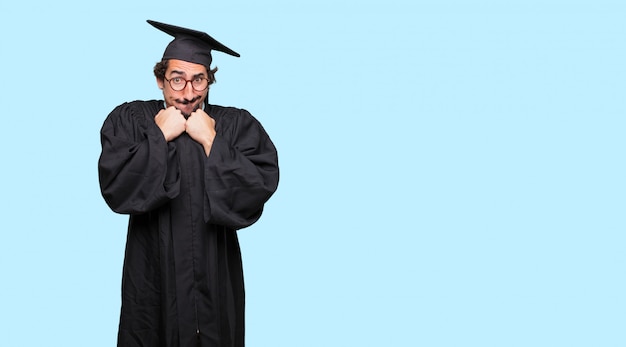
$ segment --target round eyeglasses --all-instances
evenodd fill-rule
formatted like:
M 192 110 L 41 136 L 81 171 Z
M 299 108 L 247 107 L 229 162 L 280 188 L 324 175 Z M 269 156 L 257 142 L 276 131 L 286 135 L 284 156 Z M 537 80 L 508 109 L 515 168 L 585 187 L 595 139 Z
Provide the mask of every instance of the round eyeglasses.
M 191 82 L 192 87 L 194 90 L 199 92 L 207 89 L 209 85 L 208 79 L 203 77 L 196 77 L 191 80 L 186 80 L 180 77 L 175 77 L 171 79 L 164 78 L 170 85 L 174 91 L 181 91 L 186 88 L 187 82 Z

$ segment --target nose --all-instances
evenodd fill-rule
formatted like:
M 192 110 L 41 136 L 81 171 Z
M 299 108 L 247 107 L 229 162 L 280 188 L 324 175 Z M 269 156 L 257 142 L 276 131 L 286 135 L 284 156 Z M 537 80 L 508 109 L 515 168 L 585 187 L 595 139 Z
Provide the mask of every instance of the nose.
M 183 97 L 188 100 L 192 100 L 194 97 L 194 91 L 192 85 L 191 81 L 187 82 L 183 90 L 182 89 Z

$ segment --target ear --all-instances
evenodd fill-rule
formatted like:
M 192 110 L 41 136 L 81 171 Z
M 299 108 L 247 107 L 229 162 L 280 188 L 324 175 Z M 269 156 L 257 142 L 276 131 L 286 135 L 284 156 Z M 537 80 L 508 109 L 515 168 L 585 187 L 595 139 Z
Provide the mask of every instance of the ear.
M 159 89 L 163 90 L 164 86 L 164 80 L 162 79 L 156 78 L 156 81 Z

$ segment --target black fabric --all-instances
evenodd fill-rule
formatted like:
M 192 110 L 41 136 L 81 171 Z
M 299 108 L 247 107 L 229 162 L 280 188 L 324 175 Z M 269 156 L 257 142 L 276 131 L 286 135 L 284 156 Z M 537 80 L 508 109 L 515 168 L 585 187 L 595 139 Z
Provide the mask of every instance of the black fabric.
M 217 135 L 208 158 L 201 145 L 184 133 L 168 144 L 153 118 L 163 106 L 163 100 L 129 102 L 119 106 L 107 117 L 101 131 L 102 150 L 98 167 L 102 195 L 110 208 L 116 212 L 130 215 L 122 282 L 122 302 L 118 346 L 128 347 L 141 346 L 183 347 L 192 346 L 244 346 L 244 287 L 241 257 L 236 230 L 252 225 L 261 215 L 264 204 L 277 188 L 279 175 L 276 149 L 261 125 L 245 110 L 210 105 L 207 113 L 216 120 Z

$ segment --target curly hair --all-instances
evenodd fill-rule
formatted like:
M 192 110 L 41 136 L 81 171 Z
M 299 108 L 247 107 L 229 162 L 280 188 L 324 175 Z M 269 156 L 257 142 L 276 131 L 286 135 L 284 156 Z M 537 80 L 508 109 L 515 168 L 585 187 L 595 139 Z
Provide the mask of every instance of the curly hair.
M 153 70 L 155 77 L 160 80 L 164 80 L 167 69 L 168 68 L 169 60 L 165 59 L 156 63 Z M 207 78 L 210 85 L 216 82 L 215 74 L 218 70 L 218 68 L 211 69 L 205 66 L 208 74 Z

